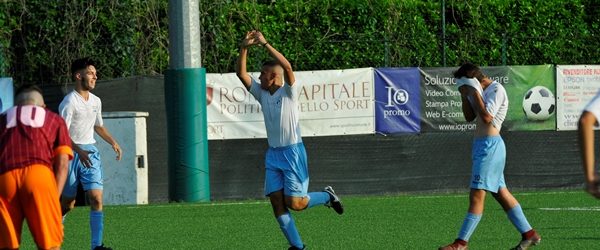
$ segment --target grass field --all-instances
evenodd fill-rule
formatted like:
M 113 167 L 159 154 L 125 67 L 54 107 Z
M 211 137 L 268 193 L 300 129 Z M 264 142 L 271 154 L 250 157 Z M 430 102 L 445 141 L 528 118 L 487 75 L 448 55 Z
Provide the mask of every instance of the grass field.
M 317 207 L 294 214 L 301 236 L 310 249 L 434 249 L 453 240 L 456 236 L 466 211 L 468 199 L 465 193 L 444 195 L 351 196 L 341 196 L 347 211 L 341 216 L 324 207 Z M 287 249 L 286 241 L 279 229 L 266 200 L 255 201 L 175 204 L 162 204 L 138 206 L 105 206 L 105 245 L 118 249 Z M 543 237 L 542 243 L 534 249 L 600 249 L 600 201 L 595 200 L 581 191 L 561 191 L 557 192 L 537 192 L 515 193 L 531 223 Z M 520 236 L 493 198 L 488 194 L 484 215 L 470 242 L 470 249 L 509 249 L 518 243 Z M 69 214 L 65 222 L 65 241 L 62 249 L 89 249 L 88 207 L 79 207 Z M 28 231 L 24 231 L 22 249 L 35 249 Z

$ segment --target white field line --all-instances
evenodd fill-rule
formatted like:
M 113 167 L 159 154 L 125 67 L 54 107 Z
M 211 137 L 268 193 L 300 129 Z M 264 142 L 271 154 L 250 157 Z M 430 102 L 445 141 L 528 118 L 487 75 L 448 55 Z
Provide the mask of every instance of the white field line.
M 600 207 L 565 207 L 561 208 L 539 208 L 539 210 L 550 211 L 600 211 Z
M 125 208 L 153 208 L 174 207 L 201 207 L 220 206 L 224 206 L 245 205 L 258 205 L 267 204 L 270 202 L 266 201 L 257 201 L 253 202 L 241 202 L 219 203 L 188 203 L 182 204 L 150 205 L 145 205 L 129 206 Z
M 542 195 L 552 195 L 561 194 L 578 193 L 579 191 L 555 191 L 551 192 L 537 192 L 517 193 L 513 193 L 513 195 L 517 196 L 521 196 Z M 410 197 L 408 198 L 417 199 L 422 199 L 441 198 L 447 198 L 445 197 L 454 198 L 461 198 L 468 197 L 468 193 L 464 194 L 450 195 L 430 195 L 416 196 Z

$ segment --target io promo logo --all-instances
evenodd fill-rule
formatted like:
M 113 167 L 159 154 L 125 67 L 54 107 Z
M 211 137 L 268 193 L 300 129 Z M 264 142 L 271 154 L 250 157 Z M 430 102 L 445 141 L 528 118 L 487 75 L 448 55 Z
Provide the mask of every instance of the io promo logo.
M 398 105 L 403 105 L 407 103 L 409 99 L 409 95 L 408 92 L 403 89 L 395 89 L 392 87 L 386 86 L 386 87 L 388 94 L 388 101 L 386 105 L 386 107 L 392 107 Z

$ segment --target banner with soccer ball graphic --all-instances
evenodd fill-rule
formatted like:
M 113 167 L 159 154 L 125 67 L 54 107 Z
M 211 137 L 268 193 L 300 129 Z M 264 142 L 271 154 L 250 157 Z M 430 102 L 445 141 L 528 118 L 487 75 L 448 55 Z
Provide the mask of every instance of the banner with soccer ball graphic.
M 555 130 L 555 93 L 554 69 L 552 65 L 538 65 L 536 66 L 505 66 L 481 67 L 484 74 L 491 79 L 500 83 L 505 87 L 509 100 L 509 108 L 502 129 L 514 131 L 519 130 Z M 422 108 L 422 131 L 473 131 L 477 125 L 473 122 L 466 122 L 462 113 L 460 92 L 458 90 L 452 73 L 458 67 L 444 68 L 421 68 Z
M 600 65 L 556 65 L 557 97 L 558 101 L 557 110 L 557 130 L 576 130 L 579 118 L 585 106 L 599 93 L 600 87 Z
M 508 77 L 508 81 L 504 86 L 507 92 L 509 99 L 509 108 L 504 125 L 508 130 L 515 131 L 548 130 L 556 130 L 556 100 L 555 96 L 556 90 L 554 76 L 554 65 L 536 65 L 534 66 L 509 66 Z

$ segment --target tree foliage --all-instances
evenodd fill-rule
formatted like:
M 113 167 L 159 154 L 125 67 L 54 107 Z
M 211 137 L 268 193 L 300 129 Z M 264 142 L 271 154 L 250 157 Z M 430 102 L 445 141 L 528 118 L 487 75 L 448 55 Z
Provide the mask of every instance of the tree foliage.
M 260 29 L 272 45 L 282 52 L 292 63 L 296 70 L 318 70 L 366 67 L 392 67 L 415 66 L 425 67 L 454 66 L 464 61 L 472 61 L 482 65 L 581 64 L 598 64 L 600 60 L 600 6 L 596 0 L 545 1 L 527 0 L 444 0 L 445 7 L 442 11 L 442 0 L 322 0 L 268 1 L 200 0 L 202 64 L 211 73 L 233 72 L 239 43 L 247 30 Z M 0 75 L 10 75 L 18 82 L 35 82 L 43 84 L 57 84 L 69 82 L 69 62 L 78 57 L 91 56 L 99 61 L 100 78 L 112 78 L 146 74 L 163 74 L 168 66 L 168 0 L 100 0 L 94 1 L 60 0 L 38 1 L 0 1 Z M 251 49 L 250 70 L 258 70 L 260 63 L 269 56 L 263 49 Z M 445 26 L 441 25 L 445 15 Z

